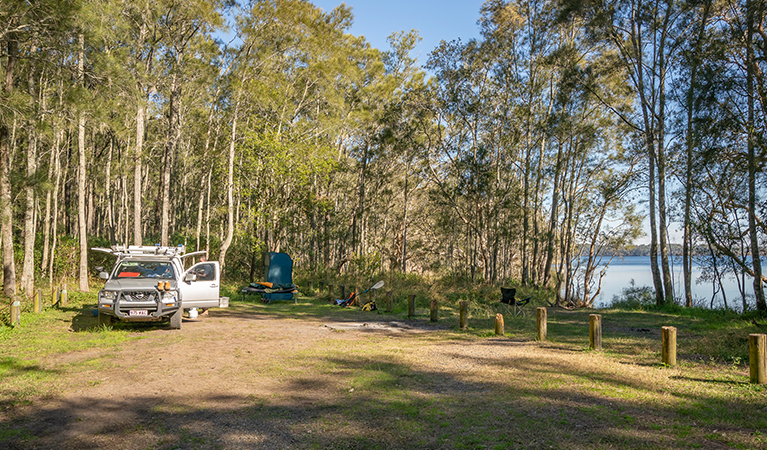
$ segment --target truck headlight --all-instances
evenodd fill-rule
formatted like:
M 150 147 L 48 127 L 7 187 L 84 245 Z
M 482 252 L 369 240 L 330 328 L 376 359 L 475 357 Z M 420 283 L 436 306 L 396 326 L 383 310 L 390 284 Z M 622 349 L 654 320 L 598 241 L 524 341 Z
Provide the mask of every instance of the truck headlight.
M 113 291 L 102 291 L 101 296 L 101 301 L 104 302 L 111 302 L 115 300 L 117 296 L 117 293 Z
M 175 302 L 177 301 L 177 297 L 175 292 L 164 292 L 162 298 L 162 302 L 165 303 L 171 302 Z

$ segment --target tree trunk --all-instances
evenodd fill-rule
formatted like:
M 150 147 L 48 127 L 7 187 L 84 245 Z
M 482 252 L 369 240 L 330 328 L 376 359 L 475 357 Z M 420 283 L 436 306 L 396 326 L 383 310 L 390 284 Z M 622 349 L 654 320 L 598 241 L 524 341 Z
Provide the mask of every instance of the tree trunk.
M 407 273 L 407 225 L 408 216 L 407 218 L 408 206 L 408 176 L 410 163 L 409 165 L 409 161 L 406 165 L 406 169 L 404 174 L 405 178 L 404 193 L 403 220 L 402 253 L 402 272 Z
M 52 193 L 53 203 L 53 207 L 51 229 L 51 245 L 48 270 L 49 284 L 53 285 L 55 253 L 57 244 L 59 205 L 59 189 L 61 184 L 60 144 L 63 140 L 64 134 L 64 130 L 60 128 L 57 133 L 54 161 L 54 185 Z
M 226 254 L 233 240 L 234 228 L 234 203 L 233 199 L 234 181 L 233 179 L 234 171 L 235 147 L 236 143 L 236 130 L 239 108 L 239 100 L 235 105 L 232 123 L 228 164 L 227 195 L 227 216 L 228 220 L 227 227 L 226 236 L 221 245 L 219 261 L 223 271 L 225 264 L 225 260 Z
M 43 247 L 41 267 L 41 272 L 43 276 L 47 276 L 51 236 L 51 224 L 52 202 L 56 192 L 52 189 L 48 189 L 46 193 L 46 198 L 45 213 L 43 221 Z M 57 162 L 57 153 L 58 155 L 61 139 L 60 132 L 56 123 L 54 126 L 54 144 L 50 154 L 47 180 L 52 180 L 54 167 Z
M 655 134 L 654 119 L 650 117 L 651 111 L 647 111 L 651 106 L 646 97 L 644 78 L 644 59 L 641 24 L 638 11 L 633 11 L 635 18 L 632 23 L 633 46 L 636 52 L 633 56 L 637 80 L 637 88 L 639 92 L 644 124 L 645 146 L 648 157 L 648 167 L 649 213 L 651 237 L 650 249 L 651 269 L 657 305 L 661 305 L 665 302 L 663 284 L 658 263 L 658 234 L 656 212 L 657 214 L 657 206 L 655 182 L 656 157 L 655 152 Z
M 79 290 L 85 292 L 89 291 L 88 280 L 88 250 L 87 235 L 86 212 L 86 170 L 87 166 L 86 161 L 85 136 L 85 114 L 80 110 L 78 120 L 78 224 L 80 253 L 79 274 Z M 79 38 L 78 77 L 82 84 L 84 76 L 84 34 L 80 33 Z
M 658 207 L 660 238 L 661 262 L 663 277 L 665 303 L 672 303 L 674 299 L 673 286 L 669 260 L 665 180 L 666 176 L 665 133 L 665 114 L 666 106 L 665 101 L 666 61 L 666 32 L 672 11 L 670 2 L 665 12 L 664 23 L 661 33 L 658 63 L 658 75 L 659 79 L 658 94 L 658 137 L 656 141 L 658 148 Z
M 35 190 L 31 183 L 25 188 L 26 200 L 26 205 L 24 215 L 24 257 L 20 286 L 22 294 L 31 296 L 34 288 L 34 253 L 36 237 L 35 203 Z M 27 168 L 26 174 L 29 180 L 33 180 L 37 171 L 37 139 L 34 120 L 30 124 L 28 135 Z
M 549 228 L 547 235 L 547 239 L 546 258 L 544 270 L 543 286 L 547 287 L 550 281 L 552 265 L 554 256 L 555 244 L 555 233 L 557 226 L 557 219 L 559 204 L 559 184 L 562 168 L 562 159 L 563 145 L 560 141 L 558 148 L 553 178 L 552 199 Z
M 10 134 L 7 126 L 4 121 L 0 121 L 0 211 L 3 260 L 3 289 L 6 296 L 15 299 L 16 291 L 16 281 L 13 238 L 13 207 L 10 178 L 11 153 Z M 8 38 L 5 78 L 2 89 L 3 96 L 10 96 L 12 92 L 16 57 L 16 43 L 11 35 Z
M 163 171 L 161 177 L 161 207 L 160 242 L 161 246 L 169 246 L 169 229 L 171 204 L 170 201 L 170 189 L 172 165 L 174 155 L 177 150 L 178 136 L 178 114 L 179 116 L 178 104 L 180 95 L 178 77 L 176 73 L 173 73 L 170 89 L 169 107 L 168 136 L 165 147 L 164 162 Z
M 145 118 L 145 105 L 142 97 L 137 108 L 136 121 L 136 144 L 134 158 L 134 197 L 133 220 L 133 241 L 134 245 L 142 245 L 143 241 L 142 234 L 142 174 L 143 170 L 142 166 Z
M 756 222 L 756 198 L 757 194 L 756 181 L 756 174 L 758 170 L 755 143 L 754 129 L 756 125 L 754 119 L 755 100 L 754 95 L 754 68 L 755 63 L 753 44 L 754 22 L 754 6 L 752 0 L 748 0 L 746 4 L 747 26 L 747 56 L 747 89 L 748 115 L 747 119 L 748 135 L 747 143 L 748 151 L 748 212 L 749 234 L 751 245 L 751 252 L 754 275 L 754 280 L 753 284 L 757 310 L 763 313 L 767 312 L 767 305 L 765 301 L 764 286 L 762 279 L 761 256 L 759 247 L 758 232 Z
M 685 144 L 686 150 L 685 185 L 684 211 L 683 222 L 684 231 L 683 236 L 683 269 L 685 306 L 690 307 L 694 306 L 691 291 L 692 281 L 692 259 L 694 252 L 692 241 L 691 218 L 691 208 L 693 192 L 693 165 L 695 144 L 693 122 L 695 115 L 694 97 L 700 49 L 702 42 L 710 8 L 710 2 L 705 2 L 703 13 L 699 26 L 698 34 L 690 65 L 690 78 L 686 101 L 687 113 L 686 136 Z
M 114 136 L 110 136 L 110 140 L 105 173 L 105 192 L 106 204 L 107 224 L 110 241 L 111 244 L 115 244 L 115 228 L 114 205 L 114 200 L 112 194 L 111 170 L 115 140 Z

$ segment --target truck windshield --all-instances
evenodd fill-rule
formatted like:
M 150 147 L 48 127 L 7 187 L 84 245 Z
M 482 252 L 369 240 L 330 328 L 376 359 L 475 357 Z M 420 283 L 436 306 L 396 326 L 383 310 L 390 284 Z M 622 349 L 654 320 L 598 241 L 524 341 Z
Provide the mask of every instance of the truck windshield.
M 175 279 L 172 265 L 168 262 L 146 261 L 123 261 L 117 268 L 115 272 L 115 278 L 131 278 L 142 279 L 146 278 L 169 279 Z

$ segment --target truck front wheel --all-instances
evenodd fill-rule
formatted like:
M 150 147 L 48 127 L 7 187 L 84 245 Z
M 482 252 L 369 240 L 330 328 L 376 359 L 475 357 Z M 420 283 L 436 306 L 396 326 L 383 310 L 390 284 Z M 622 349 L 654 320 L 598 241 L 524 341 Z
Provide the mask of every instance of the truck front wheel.
M 112 326 L 112 316 L 110 315 L 99 312 L 98 315 L 98 322 L 99 326 Z
M 182 315 L 182 311 L 183 311 L 180 307 L 170 318 L 170 328 L 173 329 L 181 329 Z

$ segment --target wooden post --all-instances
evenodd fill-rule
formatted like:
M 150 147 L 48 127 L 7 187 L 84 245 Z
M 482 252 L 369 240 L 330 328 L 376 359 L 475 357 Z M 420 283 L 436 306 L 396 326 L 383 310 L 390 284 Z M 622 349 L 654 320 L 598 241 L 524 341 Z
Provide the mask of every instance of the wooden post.
M 327 286 L 328 290 L 328 299 L 329 301 L 333 301 L 333 286 L 332 284 L 328 284 Z
M 391 291 L 387 291 L 386 293 L 387 299 L 386 313 L 387 312 L 392 312 L 393 310 L 393 292 Z
M 58 286 L 54 286 L 53 285 L 51 294 L 52 304 L 55 308 L 56 307 L 58 306 L 59 298 L 59 290 Z
M 503 316 L 501 313 L 497 313 L 495 317 L 495 335 L 504 335 L 504 321 Z
M 11 325 L 15 325 L 20 324 L 21 309 L 20 300 L 16 300 L 12 302 L 11 311 Z
M 42 309 L 41 305 L 42 303 L 42 295 L 41 290 L 38 289 L 33 295 L 33 312 L 36 313 L 40 313 Z
M 667 365 L 671 366 L 675 366 L 677 363 L 677 328 L 669 326 L 664 326 L 662 329 L 662 362 Z
M 408 318 L 411 318 L 415 316 L 415 294 L 410 294 L 408 297 Z
M 593 350 L 602 350 L 602 336 L 601 319 L 601 315 L 597 314 L 590 314 L 589 319 L 589 326 L 590 348 Z
M 67 305 L 68 301 L 67 285 L 65 283 L 61 291 L 60 298 L 60 306 L 62 306 L 62 307 Z
M 539 341 L 546 341 L 547 337 L 547 309 L 544 307 L 536 307 L 536 314 L 537 332 L 536 339 Z
M 346 291 L 346 286 L 344 285 L 340 285 L 341 295 L 341 299 L 345 300 L 347 298 Z
M 750 367 L 750 382 L 756 384 L 763 384 L 767 383 L 767 334 L 749 334 L 749 341 Z
M 461 330 L 466 330 L 468 327 L 468 301 L 463 300 L 459 302 L 459 325 Z
M 438 301 L 436 300 L 431 300 L 430 305 L 430 321 L 433 322 L 437 322 L 438 320 Z
M 318 287 L 318 291 L 320 292 L 324 291 L 325 286 L 325 282 L 323 281 L 319 281 Z
M 308 284 L 308 295 L 312 295 L 313 293 L 313 281 L 309 281 Z

